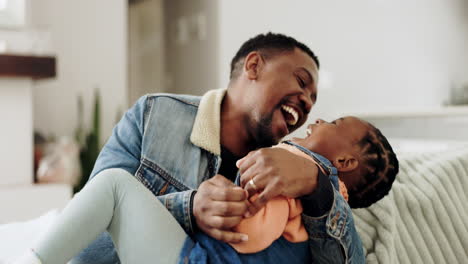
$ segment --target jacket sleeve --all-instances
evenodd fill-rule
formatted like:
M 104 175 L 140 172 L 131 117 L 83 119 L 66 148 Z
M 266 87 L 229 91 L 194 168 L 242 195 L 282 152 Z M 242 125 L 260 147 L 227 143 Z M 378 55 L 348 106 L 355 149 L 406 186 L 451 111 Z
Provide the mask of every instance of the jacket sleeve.
M 314 192 L 308 195 L 304 196 L 300 198 L 301 200 L 304 211 L 304 214 L 314 217 L 322 216 L 328 212 L 332 206 L 334 198 L 333 191 L 333 187 L 330 182 L 329 176 L 325 174 L 320 170 L 318 170 L 318 185 Z
M 125 170 L 134 176 L 140 164 L 141 148 L 141 144 L 144 131 L 144 118 L 147 101 L 147 96 L 143 96 L 128 110 L 114 128 L 110 137 L 102 149 L 97 159 L 90 177 L 90 179 L 105 169 L 114 168 L 120 168 Z
M 112 168 L 120 168 L 125 170 L 134 176 L 140 165 L 142 144 L 142 140 L 145 129 L 145 121 L 148 107 L 152 102 L 144 95 L 126 112 L 122 118 L 114 128 L 110 137 L 100 153 L 90 176 L 90 180 L 101 171 Z M 176 219 L 186 232 L 190 234 L 193 230 L 192 219 L 193 218 L 191 206 L 194 190 L 186 190 L 188 191 L 177 192 L 159 196 L 157 197 Z
M 193 214 L 193 197 L 196 192 L 195 190 L 188 190 L 186 191 L 178 192 L 162 195 L 157 197 L 161 202 L 176 219 L 183 228 L 187 234 L 193 234 L 195 230 L 196 226 L 195 221 Z
M 320 216 L 311 216 L 304 213 L 302 216 L 303 222 L 309 235 L 309 245 L 314 263 L 365 263 L 365 258 L 362 243 L 355 226 L 351 209 L 339 192 L 334 188 L 326 188 L 332 191 L 333 201 L 328 211 L 324 214 Z M 326 181 L 330 186 L 332 182 Z

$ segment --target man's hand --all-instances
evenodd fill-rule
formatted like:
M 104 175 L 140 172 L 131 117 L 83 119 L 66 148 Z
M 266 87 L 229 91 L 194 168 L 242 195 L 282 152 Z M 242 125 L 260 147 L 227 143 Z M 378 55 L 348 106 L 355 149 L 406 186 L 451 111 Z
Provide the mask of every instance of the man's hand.
M 196 223 L 201 230 L 213 238 L 226 242 L 237 243 L 248 239 L 247 235 L 230 231 L 235 226 L 242 220 L 243 216 L 247 211 L 247 192 L 240 187 L 235 185 L 223 176 L 218 174 L 212 178 L 202 183 L 199 187 L 197 192 L 194 197 L 193 206 L 193 213 L 196 219 Z
M 271 199 L 280 195 L 291 198 L 296 198 L 313 192 L 317 185 L 318 173 L 318 166 L 306 158 L 291 154 L 289 151 L 279 148 L 265 148 L 259 150 L 253 151 L 236 163 L 241 173 L 241 186 L 249 192 L 249 197 L 256 193 L 259 193 L 258 198 L 248 206 L 249 213 L 247 215 L 253 215 Z M 254 178 L 254 186 L 248 182 Z

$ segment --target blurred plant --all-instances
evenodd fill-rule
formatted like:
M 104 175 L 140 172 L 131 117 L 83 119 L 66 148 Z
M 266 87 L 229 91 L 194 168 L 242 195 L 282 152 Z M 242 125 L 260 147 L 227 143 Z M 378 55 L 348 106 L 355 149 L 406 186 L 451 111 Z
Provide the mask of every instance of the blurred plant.
M 82 172 L 81 178 L 78 184 L 74 188 L 75 193 L 81 190 L 88 180 L 100 151 L 101 147 L 99 143 L 100 133 L 100 95 L 98 90 L 96 87 L 94 97 L 94 104 L 92 126 L 89 132 L 87 134 L 85 131 L 83 119 L 83 100 L 81 94 L 78 98 L 78 126 L 75 132 L 75 138 L 80 146 L 80 160 Z

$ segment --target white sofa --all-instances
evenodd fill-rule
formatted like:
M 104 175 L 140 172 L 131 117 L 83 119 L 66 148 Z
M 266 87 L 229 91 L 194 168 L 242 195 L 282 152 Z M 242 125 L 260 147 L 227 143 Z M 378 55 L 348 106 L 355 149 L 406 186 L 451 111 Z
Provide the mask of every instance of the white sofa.
M 392 143 L 399 154 L 400 170 L 389 195 L 377 203 L 366 209 L 357 209 L 353 211 L 357 228 L 365 247 L 367 263 L 409 263 L 468 263 L 468 146 L 464 143 L 452 141 L 437 141 L 417 140 L 404 142 L 396 141 Z

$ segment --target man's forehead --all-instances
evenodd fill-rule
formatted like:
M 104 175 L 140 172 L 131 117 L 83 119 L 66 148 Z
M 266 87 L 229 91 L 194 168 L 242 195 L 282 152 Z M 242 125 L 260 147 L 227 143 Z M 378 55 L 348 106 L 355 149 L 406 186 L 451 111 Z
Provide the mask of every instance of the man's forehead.
M 293 72 L 297 72 L 302 71 L 306 72 L 306 74 L 311 76 L 313 80 L 312 80 L 316 87 L 318 80 L 319 76 L 317 66 L 315 62 L 310 55 L 296 47 L 293 51 L 285 51 L 280 53 L 275 56 L 274 60 L 277 60 L 281 64 L 288 67 L 292 68 Z
M 312 76 L 315 82 L 319 81 L 318 80 L 318 69 L 316 64 L 312 57 L 310 57 L 310 55 L 303 51 L 297 48 L 296 48 L 292 54 L 291 52 L 291 56 L 295 63 L 297 68 L 299 69 L 301 68 L 308 71 Z

